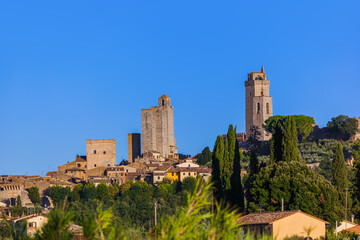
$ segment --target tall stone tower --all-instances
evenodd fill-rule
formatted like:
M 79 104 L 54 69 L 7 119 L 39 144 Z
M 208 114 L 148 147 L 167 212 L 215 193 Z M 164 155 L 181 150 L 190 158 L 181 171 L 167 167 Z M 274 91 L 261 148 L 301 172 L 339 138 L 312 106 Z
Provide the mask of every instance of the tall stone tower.
M 87 166 L 87 170 L 89 170 L 98 167 L 112 167 L 116 166 L 116 149 L 115 140 L 113 139 L 105 139 L 93 140 L 87 139 L 86 142 L 86 150 Z
M 142 129 L 142 152 L 143 154 L 150 151 L 156 151 L 160 152 L 162 156 L 166 158 L 173 156 L 177 153 L 176 140 L 174 136 L 174 125 L 173 110 L 173 106 L 171 106 L 171 99 L 165 94 L 159 98 L 158 102 L 158 106 L 154 106 L 149 109 L 141 109 Z
M 270 83 L 267 79 L 265 71 L 263 65 L 260 72 L 252 72 L 248 74 L 248 79 L 245 83 L 246 99 L 246 135 L 249 136 L 251 131 L 249 131 L 252 126 L 257 126 L 260 131 L 260 141 L 266 141 L 272 138 L 270 134 L 266 132 L 262 126 L 265 121 L 272 115 L 272 98 L 269 93 Z

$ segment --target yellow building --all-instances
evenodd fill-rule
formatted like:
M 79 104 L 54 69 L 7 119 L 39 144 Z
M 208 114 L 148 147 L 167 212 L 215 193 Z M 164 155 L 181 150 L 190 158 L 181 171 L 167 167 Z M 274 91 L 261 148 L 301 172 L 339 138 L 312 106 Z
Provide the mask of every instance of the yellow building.
M 180 170 L 179 168 L 171 167 L 166 173 L 166 177 L 167 177 L 173 180 L 174 181 L 176 180 L 177 182 L 180 178 Z
M 244 216 L 239 219 L 245 232 L 249 232 L 255 236 L 253 237 L 258 237 L 264 234 L 272 236 L 278 240 L 282 240 L 288 237 L 296 236 L 304 238 L 307 237 L 311 237 L 312 239 L 316 239 L 325 238 L 325 230 L 326 224 L 330 224 L 323 220 L 313 216 L 305 213 L 299 210 L 296 211 L 271 212 L 259 213 L 252 213 Z

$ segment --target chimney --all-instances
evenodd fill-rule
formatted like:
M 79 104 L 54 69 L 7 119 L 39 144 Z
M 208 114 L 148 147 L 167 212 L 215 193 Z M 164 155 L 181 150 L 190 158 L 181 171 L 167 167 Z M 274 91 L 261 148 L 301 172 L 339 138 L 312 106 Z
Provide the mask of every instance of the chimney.
M 351 222 L 354 223 L 354 215 L 351 215 Z

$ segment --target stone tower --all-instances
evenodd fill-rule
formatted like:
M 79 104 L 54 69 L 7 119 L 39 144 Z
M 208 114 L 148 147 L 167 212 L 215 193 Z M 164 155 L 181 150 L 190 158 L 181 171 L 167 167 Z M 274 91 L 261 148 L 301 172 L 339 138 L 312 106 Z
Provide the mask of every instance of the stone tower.
M 272 98 L 269 93 L 270 83 L 267 79 L 265 71 L 263 65 L 260 72 L 252 72 L 248 74 L 248 79 L 245 83 L 246 99 L 246 135 L 249 136 L 250 134 L 249 130 L 253 126 L 257 126 L 260 131 L 260 141 L 266 141 L 272 138 L 270 134 L 266 132 L 262 126 L 265 121 L 272 115 Z
M 140 140 L 141 138 L 140 133 L 128 133 L 128 161 L 130 162 L 134 162 L 135 158 L 140 157 L 141 153 L 141 147 Z
M 87 170 L 89 170 L 98 167 L 112 167 L 116 166 L 116 159 L 115 140 L 113 139 L 106 139 L 92 140 L 88 139 L 87 141 L 86 139 L 86 152 L 87 166 Z
M 149 109 L 141 109 L 142 131 L 142 154 L 146 153 L 150 151 L 156 151 L 160 152 L 162 156 L 166 158 L 173 156 L 177 153 L 176 141 L 174 135 L 174 125 L 173 110 L 173 106 L 171 106 L 171 99 L 165 94 L 159 98 L 158 102 L 158 106 L 154 106 Z

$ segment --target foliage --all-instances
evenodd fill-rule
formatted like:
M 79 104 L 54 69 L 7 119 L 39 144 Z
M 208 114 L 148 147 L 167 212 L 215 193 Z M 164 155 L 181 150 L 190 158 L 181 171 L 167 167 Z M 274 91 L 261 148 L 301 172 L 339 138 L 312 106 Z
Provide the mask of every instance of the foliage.
M 346 140 L 350 139 L 350 137 L 356 134 L 358 130 L 358 122 L 357 120 L 353 118 L 349 118 L 349 117 L 344 115 L 340 115 L 336 117 L 333 117 L 327 124 L 327 126 L 330 131 L 335 137 L 336 139 L 343 140 L 347 141 Z
M 97 194 L 96 188 L 94 184 L 90 182 L 88 183 L 83 187 L 82 194 L 82 198 L 85 200 L 91 200 L 96 198 Z
M 209 148 L 210 147 L 205 147 L 202 152 L 202 153 L 198 155 L 197 164 L 204 166 L 208 164 L 210 161 L 211 163 L 212 157 L 212 153 Z
M 213 151 L 212 166 L 212 181 L 215 188 L 215 193 L 217 196 L 221 196 L 222 194 L 221 176 L 223 167 L 224 151 L 224 142 L 222 137 L 221 136 L 217 136 L 217 137 Z
M 342 145 L 338 143 L 334 154 L 334 158 L 332 164 L 332 181 L 336 189 L 340 192 L 344 192 L 344 189 L 348 187 L 347 178 L 347 171 L 345 162 L 344 157 Z
M 310 134 L 313 130 L 312 126 L 315 122 L 313 118 L 309 116 L 300 115 L 284 116 L 279 115 L 275 116 L 272 116 L 268 118 L 265 122 L 264 127 L 268 132 L 273 133 L 274 133 L 276 126 L 278 122 L 284 122 L 286 118 L 292 117 L 291 118 L 295 120 L 297 134 L 297 138 L 300 142 L 301 141 L 305 140 Z
M 191 193 L 193 192 L 196 186 L 196 184 L 197 180 L 193 177 L 188 177 L 184 179 L 182 184 L 182 188 L 183 190 L 188 192 Z
M 27 208 L 22 206 L 21 196 L 17 196 L 16 201 L 16 205 L 12 207 L 11 206 L 11 210 L 10 208 L 13 217 L 18 217 L 24 214 L 26 214 Z
M 257 158 L 256 154 L 253 150 L 250 154 L 250 160 L 249 171 L 250 175 L 256 175 L 259 171 L 259 162 Z
M 28 189 L 28 195 L 30 199 L 33 204 L 37 204 L 40 205 L 41 203 L 41 198 L 39 192 L 39 188 L 36 186 L 32 186 L 32 187 Z
M 342 207 L 339 201 L 338 193 L 334 186 L 322 176 L 310 170 L 304 163 L 295 161 L 272 163 L 261 169 L 252 182 L 251 187 L 248 191 L 251 196 L 251 200 L 249 203 L 249 211 L 257 211 L 261 205 L 267 211 L 277 211 L 281 209 L 281 200 L 283 197 L 285 210 L 301 210 L 309 214 L 323 218 L 330 222 L 335 222 L 335 220 L 340 220 L 343 215 Z
M 54 205 L 58 205 L 58 204 L 63 202 L 66 198 L 71 196 L 71 191 L 70 187 L 64 187 L 66 188 L 56 185 L 55 186 L 51 186 L 49 190 L 49 195 L 52 200 L 54 204 Z
M 108 187 L 105 182 L 103 182 L 99 184 L 96 188 L 96 198 L 103 201 L 110 199 L 110 193 Z
M 239 207 L 240 210 L 244 210 L 244 193 L 242 184 L 241 179 L 241 173 L 240 156 L 241 150 L 239 150 L 239 144 L 237 140 L 236 139 L 234 153 L 233 168 L 233 172 L 231 176 L 231 194 L 229 197 L 229 199 L 232 205 L 235 206 Z
M 271 141 L 271 161 L 273 162 L 288 161 L 286 162 L 293 161 L 300 161 L 297 144 L 296 128 L 295 124 L 295 120 L 290 115 L 284 119 L 277 121 L 274 127 L 273 133 Z
M 70 234 L 69 228 L 71 221 L 74 216 L 72 212 L 68 212 L 70 211 L 65 212 L 63 208 L 62 209 L 58 207 L 49 213 L 48 217 L 48 221 L 34 239 L 39 240 L 68 240 L 72 239 L 71 232 Z

